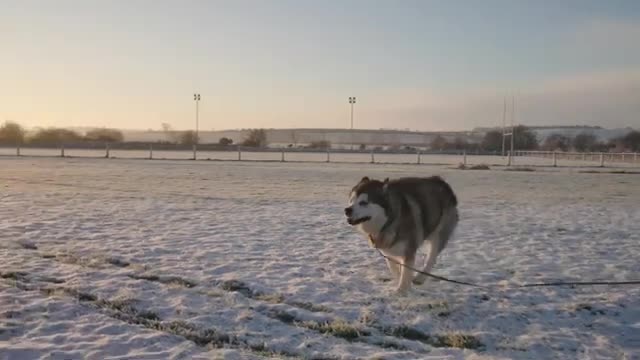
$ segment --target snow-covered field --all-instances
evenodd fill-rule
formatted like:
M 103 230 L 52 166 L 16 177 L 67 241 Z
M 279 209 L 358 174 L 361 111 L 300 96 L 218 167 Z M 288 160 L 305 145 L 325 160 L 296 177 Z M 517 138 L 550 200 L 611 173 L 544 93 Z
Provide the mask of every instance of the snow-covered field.
M 231 162 L 206 162 L 2 157 L 0 161 L 0 359 L 198 359 L 290 358 L 346 359 L 359 358 L 408 359 L 640 359 L 640 286 L 612 287 L 592 286 L 518 289 L 502 287 L 487 290 L 433 281 L 414 289 L 405 299 L 393 296 L 385 263 L 360 235 L 346 225 L 342 212 L 348 191 L 363 175 L 378 177 L 440 174 L 450 182 L 460 198 L 461 223 L 435 270 L 436 274 L 473 282 L 507 285 L 554 280 L 636 280 L 640 278 L 640 179 L 638 175 L 584 174 L 574 169 L 528 172 L 451 170 L 449 166 Z

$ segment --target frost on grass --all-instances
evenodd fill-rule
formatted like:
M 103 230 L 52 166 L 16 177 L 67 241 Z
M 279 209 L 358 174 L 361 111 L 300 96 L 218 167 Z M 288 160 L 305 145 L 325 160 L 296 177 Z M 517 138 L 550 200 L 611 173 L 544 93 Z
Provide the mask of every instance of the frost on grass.
M 637 278 L 640 236 L 637 201 L 640 189 L 630 176 L 593 174 L 574 176 L 564 168 L 526 173 L 503 171 L 458 171 L 450 168 L 459 158 L 442 166 L 297 164 L 116 161 L 3 159 L 3 188 L 0 226 L 6 239 L 35 246 L 9 246 L 0 253 L 0 313 L 19 312 L 42 302 L 68 308 L 68 313 L 57 315 L 60 323 L 73 322 L 78 311 L 100 316 L 127 329 L 121 336 L 86 334 L 60 328 L 55 336 L 85 340 L 72 342 L 80 352 L 102 351 L 106 359 L 120 338 L 138 339 L 139 331 L 156 334 L 152 345 L 124 345 L 130 354 L 174 347 L 171 334 L 189 337 L 196 354 L 209 359 L 208 348 L 241 349 L 260 355 L 281 357 L 280 352 L 303 358 L 505 358 L 530 359 L 573 358 L 629 358 L 638 353 L 639 293 L 638 287 L 521 289 L 502 294 L 437 282 L 413 288 L 405 302 L 387 293 L 392 284 L 377 280 L 390 277 L 386 266 L 355 231 L 345 224 L 343 210 L 349 188 L 365 174 L 374 178 L 441 175 L 447 179 L 460 199 L 460 226 L 434 268 L 434 274 L 485 284 L 505 282 L 517 284 L 553 280 L 628 280 Z M 48 349 L 58 346 L 47 331 L 49 320 L 39 316 L 34 319 L 28 333 Z M 7 344 L 8 351 L 19 351 L 31 342 L 13 336 L 15 341 Z M 472 158 L 482 164 L 503 165 L 505 159 Z M 517 165 L 537 169 L 541 162 L 522 160 Z M 53 287 L 58 281 L 63 289 L 45 290 L 51 297 L 33 290 Z M 124 290 L 125 297 L 109 297 Z
M 168 285 L 173 285 L 181 287 L 192 288 L 198 285 L 193 281 L 177 276 L 161 276 L 153 274 L 130 274 L 129 277 L 133 279 L 157 282 Z

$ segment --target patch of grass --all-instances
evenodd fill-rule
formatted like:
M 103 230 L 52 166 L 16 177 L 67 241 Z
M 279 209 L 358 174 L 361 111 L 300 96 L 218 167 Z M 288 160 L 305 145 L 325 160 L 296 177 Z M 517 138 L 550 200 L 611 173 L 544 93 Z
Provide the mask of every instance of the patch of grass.
M 0 274 L 0 278 L 4 279 L 8 279 L 16 281 L 22 281 L 26 280 L 28 274 L 24 272 L 16 271 L 11 271 L 7 272 L 1 272 Z
M 286 324 L 291 324 L 295 322 L 296 318 L 295 316 L 291 314 L 284 311 L 276 310 L 269 312 L 268 316 L 272 318 L 276 319 Z
M 121 267 L 127 267 L 131 264 L 129 262 L 116 258 L 108 258 L 107 257 L 106 262 L 114 266 Z
M 537 171 L 533 168 L 527 167 L 509 167 L 505 168 L 505 171 L 526 172 L 533 172 Z
M 308 302 L 299 302 L 294 301 L 290 302 L 287 302 L 287 304 L 296 307 L 313 312 L 331 312 L 331 309 L 327 307 L 322 305 L 318 305 Z
M 431 338 L 429 335 L 419 330 L 404 325 L 396 327 L 383 329 L 383 332 L 387 335 L 406 339 L 411 340 L 415 340 L 428 343 Z
M 41 280 L 41 281 L 56 284 L 62 284 L 66 282 L 65 280 L 55 278 L 51 277 L 42 277 L 38 279 Z
M 134 307 L 134 305 L 138 300 L 131 298 L 121 298 L 119 299 L 114 299 L 110 300 L 102 299 L 96 301 L 96 305 L 101 308 L 104 308 L 116 311 L 131 313 L 137 312 Z
M 55 287 L 51 288 L 41 288 L 40 291 L 47 296 L 67 296 L 72 297 L 81 302 L 93 302 L 97 301 L 97 297 L 94 295 L 89 293 L 83 292 L 79 290 L 74 288 L 60 287 Z
M 278 304 L 283 303 L 285 299 L 283 295 L 279 294 L 257 294 L 255 297 L 256 300 L 258 300 L 273 304 Z
M 457 168 L 457 169 L 462 170 L 490 170 L 490 168 L 488 165 L 484 164 L 480 164 L 468 166 L 462 163 L 460 163 Z
M 370 343 L 383 348 L 385 349 L 404 350 L 409 350 L 409 349 L 402 345 L 392 342 L 382 340 L 384 341 L 371 341 Z
M 177 285 L 182 287 L 191 288 L 197 286 L 197 283 L 193 281 L 179 277 L 169 277 L 165 279 L 161 279 L 161 283 L 162 282 L 166 284 Z
M 168 285 L 174 285 L 182 287 L 191 288 L 198 286 L 196 282 L 192 281 L 176 276 L 161 277 L 157 275 L 151 274 L 129 274 L 128 276 L 133 279 L 149 281 L 162 283 Z
M 214 329 L 200 329 L 195 326 L 194 325 L 181 320 L 166 322 L 161 322 L 150 320 L 157 330 L 168 332 L 185 338 L 200 346 L 211 346 L 220 348 L 227 344 L 234 344 L 238 342 L 227 334 L 221 333 Z
M 371 334 L 358 326 L 353 325 L 343 320 L 335 320 L 330 322 L 321 322 L 311 321 L 297 322 L 296 325 L 312 330 L 349 340 L 353 340 L 358 338 L 361 336 L 367 336 Z
M 25 242 L 21 242 L 20 245 L 23 248 L 29 250 L 38 250 L 38 246 L 33 243 Z
M 606 311 L 602 309 L 596 309 L 591 305 L 582 303 L 577 305 L 573 308 L 573 311 L 578 312 L 583 311 L 587 311 L 591 313 L 591 315 L 602 315 L 606 314 Z
M 470 335 L 458 333 L 450 333 L 452 334 L 440 335 L 435 336 L 436 341 L 431 343 L 432 346 L 437 347 L 459 348 L 462 349 L 478 349 L 484 347 L 484 346 L 477 337 Z
M 580 170 L 582 171 L 578 171 L 578 173 L 593 174 L 640 174 L 640 171 L 628 170 Z
M 245 296 L 249 298 L 254 298 L 261 294 L 253 290 L 245 283 L 241 281 L 237 280 L 225 280 L 219 285 L 223 290 L 233 292 L 238 292 Z
M 476 349 L 484 347 L 484 346 L 477 337 L 470 335 L 458 333 L 454 333 L 442 335 L 431 335 L 414 328 L 403 325 L 404 326 L 383 329 L 383 332 L 388 335 L 405 339 L 419 341 L 434 347 L 443 347 L 467 349 Z
M 160 280 L 159 276 L 151 274 L 129 274 L 128 276 L 133 279 L 139 280 L 143 280 L 155 282 L 159 282 Z
M 376 316 L 374 311 L 370 309 L 366 308 L 362 309 L 361 308 L 359 319 L 358 321 L 362 324 L 366 326 L 371 326 L 375 324 L 376 322 Z
M 213 290 L 201 289 L 197 291 L 200 294 L 215 298 L 218 298 L 223 296 L 223 293 Z

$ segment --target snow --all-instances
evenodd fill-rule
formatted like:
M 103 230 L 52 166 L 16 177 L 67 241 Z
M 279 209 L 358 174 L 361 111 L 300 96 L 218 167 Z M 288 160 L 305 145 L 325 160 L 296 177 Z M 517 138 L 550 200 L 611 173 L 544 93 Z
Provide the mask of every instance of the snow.
M 559 280 L 637 280 L 640 276 L 640 207 L 640 186 L 636 175 L 579 173 L 575 167 L 531 172 L 452 170 L 451 166 L 181 161 L 72 158 L 0 157 L 0 359 L 105 359 L 184 359 L 290 357 L 296 358 L 473 359 L 640 359 L 640 286 L 524 288 L 501 287 L 482 289 L 432 281 L 413 289 L 407 297 L 395 297 L 384 262 L 360 235 L 346 224 L 342 211 L 350 188 L 364 175 L 376 178 L 439 174 L 449 181 L 460 199 L 461 221 L 457 232 L 437 264 L 433 273 L 465 281 L 506 285 Z M 444 347 L 434 339 L 453 334 L 466 335 L 482 344 L 468 348 Z

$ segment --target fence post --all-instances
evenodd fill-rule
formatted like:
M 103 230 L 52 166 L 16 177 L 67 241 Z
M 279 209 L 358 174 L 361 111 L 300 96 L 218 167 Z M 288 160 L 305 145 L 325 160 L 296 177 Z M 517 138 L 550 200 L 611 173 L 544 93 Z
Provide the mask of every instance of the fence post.
M 508 151 L 507 166 L 511 166 L 512 162 L 512 157 L 511 150 Z
M 16 151 L 16 156 L 20 157 L 21 156 L 20 151 L 20 144 L 17 144 Z
M 327 157 L 326 158 L 326 162 L 329 163 L 331 161 L 330 156 L 330 147 L 327 147 L 327 151 L 326 153 Z
M 371 162 L 372 164 L 375 163 L 374 150 L 371 150 Z
M 281 162 L 285 162 L 285 153 L 283 148 L 281 151 Z
M 466 150 L 463 150 L 463 163 L 466 168 L 467 162 L 467 157 Z
M 105 146 L 105 150 L 106 150 L 105 154 L 105 158 L 109 159 L 110 155 L 110 147 L 109 143 L 106 143 Z
M 601 152 L 600 155 L 600 167 L 604 167 L 605 161 L 604 153 Z
M 65 156 L 65 151 L 64 144 L 61 144 L 61 155 L 60 155 L 63 159 Z
M 557 153 L 555 150 L 553 153 L 553 167 L 557 167 Z
M 421 150 L 418 150 L 417 155 L 417 164 L 420 164 L 421 162 Z
M 196 160 L 197 158 L 197 145 L 195 144 L 192 145 L 193 155 L 192 160 Z
M 153 158 L 153 146 L 154 145 L 150 144 L 149 149 L 149 159 L 152 160 Z
M 238 161 L 241 161 L 242 160 L 241 155 L 241 149 L 238 145 Z

